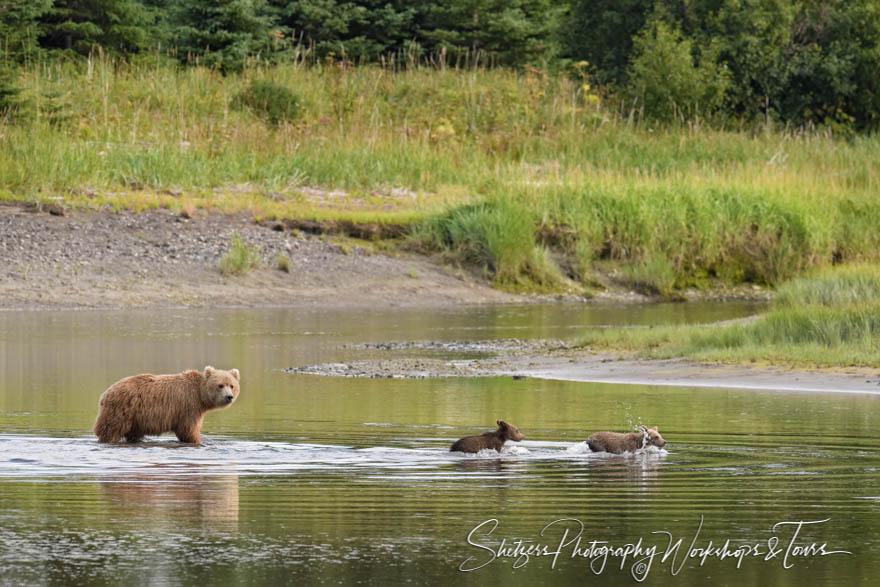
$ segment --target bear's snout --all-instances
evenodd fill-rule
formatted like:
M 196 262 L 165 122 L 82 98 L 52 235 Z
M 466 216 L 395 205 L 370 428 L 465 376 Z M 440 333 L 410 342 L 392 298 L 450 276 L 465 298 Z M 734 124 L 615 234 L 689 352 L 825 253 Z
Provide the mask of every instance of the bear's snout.
M 230 404 L 233 402 L 234 398 L 235 397 L 231 394 L 226 394 L 223 398 L 226 404 Z

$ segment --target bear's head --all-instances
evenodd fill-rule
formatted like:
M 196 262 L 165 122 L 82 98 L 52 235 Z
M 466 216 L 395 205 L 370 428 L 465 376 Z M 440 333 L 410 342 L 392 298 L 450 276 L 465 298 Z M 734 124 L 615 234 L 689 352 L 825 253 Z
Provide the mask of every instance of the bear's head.
M 524 437 L 517 427 L 500 419 L 496 422 L 502 435 L 506 440 L 521 441 Z
M 656 426 L 650 429 L 643 426 L 642 429 L 644 436 L 644 446 L 652 445 L 661 448 L 665 446 L 666 442 L 660 434 Z
M 204 370 L 204 374 L 205 385 L 203 389 L 205 396 L 203 399 L 206 404 L 215 408 L 224 408 L 229 406 L 237 397 L 240 391 L 239 378 L 239 372 L 236 368 L 229 371 L 215 369 L 210 366 L 206 366 Z

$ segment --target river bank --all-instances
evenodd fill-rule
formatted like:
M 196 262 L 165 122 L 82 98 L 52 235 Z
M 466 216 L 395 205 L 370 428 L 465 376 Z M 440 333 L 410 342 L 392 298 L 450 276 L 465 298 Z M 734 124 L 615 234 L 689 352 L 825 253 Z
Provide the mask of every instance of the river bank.
M 700 362 L 683 359 L 642 359 L 635 353 L 617 353 L 573 346 L 558 340 L 496 340 L 447 344 L 442 348 L 433 342 L 386 343 L 362 349 L 382 352 L 385 356 L 345 362 L 296 366 L 286 369 L 287 373 L 343 377 L 370 378 L 419 379 L 454 377 L 493 377 L 508 376 L 518 380 L 530 378 L 566 381 L 661 386 L 802 392 L 880 394 L 880 377 L 875 369 L 860 367 L 834 368 L 790 368 L 768 365 L 740 365 Z M 430 356 L 439 350 L 462 353 L 461 358 Z M 467 353 L 484 353 L 480 358 L 467 357 Z
M 193 214 L 190 218 L 164 210 L 110 213 L 66 210 L 61 216 L 45 212 L 31 212 L 19 205 L 0 206 L 0 309 L 20 309 L 330 305 L 343 307 L 380 305 L 384 307 L 462 303 L 525 303 L 529 298 L 492 289 L 488 283 L 415 254 L 374 254 L 369 243 L 348 245 L 297 231 L 281 231 L 256 224 L 250 214 Z M 217 266 L 236 236 L 260 254 L 260 265 L 244 275 L 223 275 Z M 280 256 L 288 260 L 285 271 L 277 266 Z
M 576 293 L 540 295 L 512 293 L 493 288 L 489 277 L 393 246 L 381 248 L 371 241 L 330 238 L 324 235 L 311 234 L 271 222 L 255 223 L 251 213 L 222 214 L 198 211 L 183 214 L 163 209 L 111 212 L 48 207 L 37 211 L 19 202 L 0 204 L 0 309 L 27 310 L 73 308 L 137 308 L 250 306 L 391 307 L 542 303 L 559 301 L 637 303 L 655 299 L 612 284 L 591 298 Z M 259 266 L 243 275 L 223 275 L 217 266 L 236 236 L 261 256 Z M 771 293 L 766 289 L 743 286 L 707 292 L 686 292 L 692 299 L 767 299 Z

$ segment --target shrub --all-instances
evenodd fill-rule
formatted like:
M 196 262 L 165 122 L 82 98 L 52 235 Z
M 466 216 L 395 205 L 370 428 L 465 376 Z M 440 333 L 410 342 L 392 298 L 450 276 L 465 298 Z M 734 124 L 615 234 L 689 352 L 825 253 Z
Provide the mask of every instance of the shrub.
M 721 107 L 731 83 L 726 66 L 717 64 L 718 50 L 712 46 L 702 47 L 701 56 L 695 63 L 691 40 L 683 39 L 679 30 L 671 27 L 658 18 L 653 18 L 634 39 L 634 53 L 629 72 L 629 82 L 627 92 L 632 101 L 648 118 L 666 121 L 713 114 Z
M 302 110 L 301 98 L 290 89 L 270 81 L 255 81 L 247 88 L 238 94 L 234 99 L 232 103 L 233 108 L 240 110 L 246 110 L 273 125 L 277 125 L 283 122 L 291 122 L 298 118 Z
M 549 257 L 546 250 L 536 245 L 534 220 L 528 210 L 513 202 L 499 199 L 455 208 L 444 214 L 430 219 L 416 229 L 414 239 L 428 248 L 445 251 L 454 258 L 464 263 L 484 268 L 499 284 L 508 285 L 556 286 L 561 280 L 558 270 Z
M 278 254 L 276 261 L 276 266 L 278 270 L 287 273 L 291 273 L 291 263 L 289 257 L 282 254 Z
M 232 239 L 232 245 L 225 255 L 220 259 L 219 268 L 222 275 L 242 275 L 247 273 L 252 269 L 258 267 L 260 260 L 260 251 L 257 247 L 246 244 L 240 236 L 234 235 Z

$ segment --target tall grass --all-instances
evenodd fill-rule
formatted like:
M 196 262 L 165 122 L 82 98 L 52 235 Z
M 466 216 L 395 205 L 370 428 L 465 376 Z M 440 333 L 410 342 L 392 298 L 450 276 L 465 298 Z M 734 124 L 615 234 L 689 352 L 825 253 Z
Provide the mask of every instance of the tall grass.
M 226 275 L 244 275 L 260 265 L 261 257 L 261 252 L 259 248 L 245 243 L 239 235 L 233 235 L 231 244 L 228 250 L 219 261 L 218 267 L 221 274 Z
M 598 347 L 640 351 L 652 357 L 684 357 L 713 360 L 844 366 L 854 365 L 875 367 L 880 359 L 880 267 L 873 266 L 828 269 L 796 279 L 782 285 L 770 311 L 751 322 L 716 326 L 663 327 L 649 330 L 616 329 L 588 334 L 582 342 Z
M 534 227 L 531 214 L 525 208 L 510 200 L 501 199 L 454 208 L 445 214 L 438 215 L 418 226 L 413 239 L 430 248 L 447 250 L 453 258 L 461 262 L 481 267 L 501 285 L 513 287 L 520 286 L 541 289 L 551 288 L 560 284 L 562 279 L 554 264 L 548 259 L 547 252 L 535 243 Z
M 769 128 L 713 129 L 696 123 L 654 128 L 605 108 L 595 96 L 584 96 L 581 82 L 533 71 L 413 68 L 397 70 L 322 62 L 308 68 L 299 62 L 224 76 L 210 70 L 149 63 L 117 63 L 101 58 L 82 63 L 40 64 L 21 71 L 18 82 L 35 115 L 29 122 L 0 122 L 0 198 L 37 199 L 60 194 L 74 205 L 122 207 L 180 206 L 180 199 L 163 194 L 182 190 L 190 205 L 221 210 L 250 210 L 256 215 L 357 218 L 373 222 L 411 223 L 420 246 L 441 250 L 484 267 L 501 283 L 552 284 L 563 275 L 588 282 L 596 260 L 622 264 L 622 279 L 661 292 L 711 281 L 779 283 L 806 269 L 835 262 L 880 261 L 880 199 L 879 138 L 869 135 L 842 141 L 824 132 Z M 295 106 L 295 116 L 267 116 L 255 107 L 237 108 L 243 94 L 268 82 Z M 342 190 L 331 198 L 312 198 L 304 189 Z
M 782 308 L 809 306 L 822 306 L 830 308 L 880 303 L 880 267 L 869 265 L 852 265 L 850 266 L 824 270 L 792 280 L 779 286 L 774 302 L 775 307 Z

